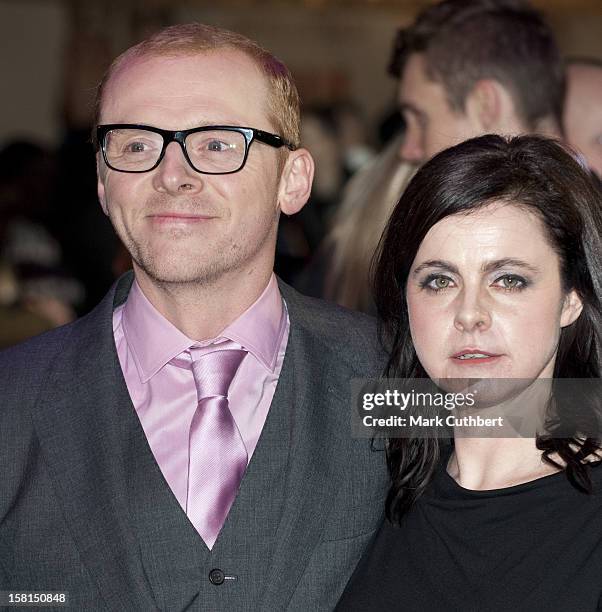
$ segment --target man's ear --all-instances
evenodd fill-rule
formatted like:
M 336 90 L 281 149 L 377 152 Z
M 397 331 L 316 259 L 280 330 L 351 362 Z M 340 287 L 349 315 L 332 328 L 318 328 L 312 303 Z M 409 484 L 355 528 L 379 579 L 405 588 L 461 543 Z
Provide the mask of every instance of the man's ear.
M 509 90 L 496 79 L 482 79 L 476 82 L 466 99 L 466 113 L 476 128 L 481 133 L 497 133 L 502 134 L 519 133 L 524 131 L 520 122 L 513 98 Z
M 106 203 L 106 197 L 104 181 L 105 181 L 107 170 L 106 166 L 102 160 L 101 161 L 100 153 L 97 153 L 96 158 L 97 180 L 97 190 L 98 198 L 102 208 L 103 212 L 108 216 L 108 209 Z
M 282 212 L 287 215 L 291 215 L 300 211 L 309 199 L 314 173 L 314 162 L 312 156 L 306 149 L 301 148 L 294 151 L 290 152 L 286 161 L 281 175 L 279 188 L 278 201 Z
M 583 302 L 575 290 L 571 290 L 565 297 L 563 304 L 560 321 L 561 327 L 565 327 L 573 323 L 580 315 L 583 309 Z

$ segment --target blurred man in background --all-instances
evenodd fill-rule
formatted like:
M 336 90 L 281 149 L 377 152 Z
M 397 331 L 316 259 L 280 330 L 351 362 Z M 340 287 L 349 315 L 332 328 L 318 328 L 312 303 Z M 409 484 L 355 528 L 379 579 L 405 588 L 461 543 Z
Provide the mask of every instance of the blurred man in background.
M 584 58 L 571 60 L 567 64 L 567 87 L 564 112 L 564 125 L 567 142 L 583 154 L 589 167 L 597 173 L 598 177 L 602 177 L 602 60 Z
M 398 32 L 389 67 L 390 74 L 399 79 L 398 102 L 406 123 L 405 134 L 351 180 L 322 249 L 322 257 L 328 262 L 320 266 L 328 271 L 320 285 L 321 295 L 351 308 L 372 312 L 373 308 L 369 275 L 370 262 L 391 212 L 416 167 L 443 149 L 469 138 L 489 133 L 510 135 L 531 132 L 560 137 L 564 86 L 563 63 L 552 32 L 540 14 L 519 0 L 446 0 L 423 10 L 412 25 Z M 397 146 L 397 155 L 391 150 L 391 146 Z
M 391 64 L 391 73 L 399 78 L 398 102 L 408 125 L 400 153 L 404 160 L 421 164 L 438 152 L 469 138 L 488 133 L 511 135 L 533 132 L 560 138 L 564 87 L 563 63 L 552 32 L 540 14 L 519 0 L 446 0 L 424 10 L 411 26 L 398 32 Z

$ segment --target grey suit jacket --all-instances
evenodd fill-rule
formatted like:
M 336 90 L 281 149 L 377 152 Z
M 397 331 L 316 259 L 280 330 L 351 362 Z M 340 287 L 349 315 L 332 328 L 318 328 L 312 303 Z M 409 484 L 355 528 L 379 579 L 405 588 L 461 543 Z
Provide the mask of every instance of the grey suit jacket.
M 281 290 L 288 306 L 291 328 L 283 368 L 262 434 L 227 520 L 213 549 L 209 551 L 186 517 L 157 466 L 127 391 L 112 337 L 112 310 L 126 299 L 133 277 L 129 274 L 121 278 L 95 310 L 78 321 L 0 353 L 0 589 L 67 591 L 74 610 L 332 610 L 382 515 L 387 484 L 384 453 L 366 440 L 351 437 L 350 378 L 378 375 L 383 363 L 370 318 L 304 297 L 282 283 Z

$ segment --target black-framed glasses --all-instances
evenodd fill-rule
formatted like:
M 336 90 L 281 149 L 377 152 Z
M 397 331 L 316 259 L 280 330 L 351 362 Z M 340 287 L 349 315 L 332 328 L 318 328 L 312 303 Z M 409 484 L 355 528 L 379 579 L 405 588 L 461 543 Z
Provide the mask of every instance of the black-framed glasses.
M 164 155 L 166 147 L 172 142 L 178 142 L 187 161 L 194 170 L 200 173 L 218 175 L 239 172 L 245 165 L 251 144 L 256 140 L 275 148 L 286 147 L 293 150 L 297 147 L 278 135 L 253 128 L 233 126 L 206 126 L 174 131 L 136 124 L 108 124 L 97 126 L 97 139 L 107 166 L 114 170 L 121 172 L 138 173 L 151 171 L 159 165 Z

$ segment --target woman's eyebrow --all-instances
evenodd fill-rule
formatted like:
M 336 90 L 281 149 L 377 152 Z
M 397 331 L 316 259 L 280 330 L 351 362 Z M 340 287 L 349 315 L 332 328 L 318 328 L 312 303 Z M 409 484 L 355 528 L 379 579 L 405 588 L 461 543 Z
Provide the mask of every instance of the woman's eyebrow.
M 459 272 L 458 268 L 450 262 L 443 260 L 429 260 L 422 263 L 413 270 L 413 274 L 416 275 L 422 271 L 429 268 L 435 268 L 433 269 L 443 270 L 458 274 Z
M 522 268 L 536 274 L 541 271 L 538 268 L 523 260 L 516 258 L 504 258 L 484 263 L 481 267 L 481 271 L 485 273 L 489 273 L 509 266 Z M 442 270 L 457 274 L 460 274 L 458 267 L 450 262 L 443 260 L 436 259 L 426 261 L 417 266 L 413 271 L 414 276 L 426 269 L 431 269 Z
M 495 271 L 505 267 L 519 267 L 527 270 L 533 273 L 539 273 L 540 269 L 525 261 L 517 258 L 503 258 L 483 264 L 482 271 L 486 273 Z

